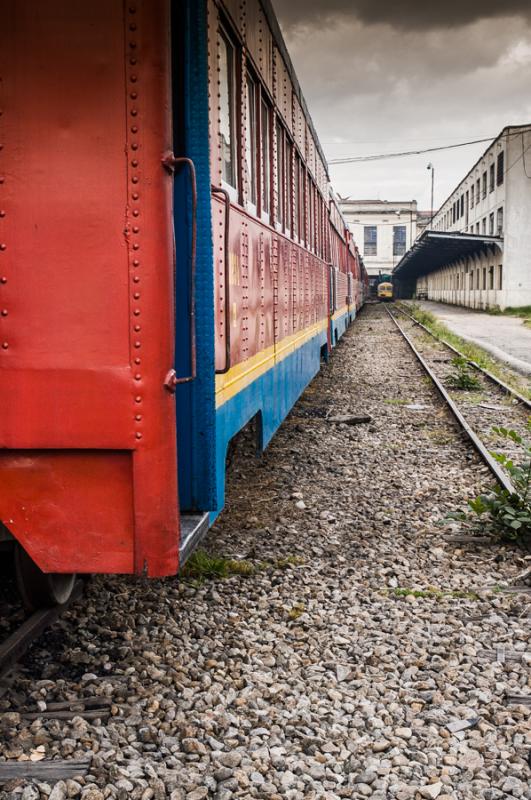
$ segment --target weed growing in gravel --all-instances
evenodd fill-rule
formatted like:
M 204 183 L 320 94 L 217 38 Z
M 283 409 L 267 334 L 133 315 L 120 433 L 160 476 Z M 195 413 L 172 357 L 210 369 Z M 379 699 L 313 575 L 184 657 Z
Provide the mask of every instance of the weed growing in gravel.
M 258 566 L 246 560 L 242 560 L 232 559 L 207 553 L 205 550 L 199 549 L 192 554 L 181 572 L 181 576 L 185 578 L 199 579 L 216 578 L 227 578 L 233 575 L 250 576 L 255 574 L 258 570 Z
M 452 332 L 430 312 L 423 309 L 418 305 L 413 303 L 408 303 L 403 306 L 415 319 L 429 329 L 433 334 L 454 347 L 467 359 L 473 361 L 483 368 L 487 370 L 524 395 L 531 398 L 531 385 L 522 383 L 521 378 L 505 368 L 497 361 L 488 355 L 485 350 L 473 344 L 468 342 Z
M 412 400 L 408 399 L 392 398 L 388 399 L 384 399 L 384 404 L 391 405 L 406 405 L 412 403 Z
M 233 559 L 208 553 L 202 548 L 193 553 L 181 571 L 181 577 L 201 582 L 205 580 L 214 578 L 225 579 L 234 575 L 250 577 L 260 572 L 270 569 L 286 570 L 290 568 L 303 565 L 305 562 L 303 558 L 291 554 L 272 561 L 261 561 L 253 562 L 243 559 Z
M 481 382 L 476 376 L 471 373 L 469 365 L 466 359 L 460 356 L 456 356 L 451 360 L 455 371 L 445 380 L 448 386 L 455 389 L 466 390 L 476 390 L 481 388 Z
M 516 465 L 513 460 L 503 453 L 491 451 L 493 458 L 503 467 L 510 477 L 515 491 L 511 492 L 499 486 L 495 486 L 489 493 L 479 495 L 474 500 L 468 500 L 469 512 L 455 512 L 448 515 L 447 521 L 458 520 L 475 529 L 484 530 L 485 518 L 497 537 L 504 539 L 519 540 L 527 544 L 531 543 L 531 439 L 526 440 L 515 431 L 502 427 L 493 427 L 494 433 L 501 438 L 510 440 L 521 447 L 523 452 L 523 460 Z M 531 434 L 531 417 L 527 425 Z
M 471 599 L 475 600 L 480 599 L 478 595 L 473 592 L 468 592 L 460 590 L 455 590 L 445 591 L 432 587 L 422 590 L 403 587 L 398 587 L 391 590 L 390 593 L 398 597 L 412 596 L 416 598 L 435 598 L 440 599 L 444 598 Z
M 288 617 L 290 620 L 295 621 L 300 618 L 300 617 L 306 610 L 305 606 L 301 603 L 297 603 L 292 607 L 288 613 Z

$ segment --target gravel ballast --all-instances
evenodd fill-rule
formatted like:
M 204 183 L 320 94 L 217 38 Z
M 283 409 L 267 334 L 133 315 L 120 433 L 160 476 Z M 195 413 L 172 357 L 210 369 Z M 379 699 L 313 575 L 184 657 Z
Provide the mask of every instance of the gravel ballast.
M 468 497 L 491 483 L 490 475 L 466 442 L 381 306 L 367 306 L 259 460 L 253 456 L 251 434 L 241 436 L 231 454 L 226 509 L 205 540 L 206 553 L 231 559 L 228 576 L 147 581 L 120 577 L 98 577 L 90 583 L 85 597 L 34 646 L 0 701 L 0 761 L 90 760 L 87 774 L 56 781 L 14 779 L 0 787 L 0 798 L 105 800 L 188 800 L 246 798 L 335 800 L 341 798 L 472 800 L 530 797 L 531 707 L 507 699 L 530 694 L 529 592 L 501 592 L 526 565 L 516 546 L 457 543 L 439 523 L 447 513 L 464 507 Z M 109 717 L 58 719 L 48 717 L 50 703 L 96 696 L 111 700 Z M 42 711 L 40 719 L 25 719 L 24 711 Z

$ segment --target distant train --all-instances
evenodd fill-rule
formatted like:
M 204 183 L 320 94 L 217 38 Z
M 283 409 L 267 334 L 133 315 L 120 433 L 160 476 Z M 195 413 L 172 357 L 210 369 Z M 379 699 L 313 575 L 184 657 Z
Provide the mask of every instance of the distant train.
M 67 599 L 75 573 L 136 573 L 155 577 L 175 574 L 223 507 L 226 453 L 230 440 L 254 417 L 263 449 L 362 305 L 368 290 L 367 273 L 330 188 L 327 166 L 269 0 L 95 0 L 84 4 L 61 0 L 36 14 L 32 0 L 0 0 L 0 74 L 2 78 L 2 149 L 0 155 L 0 366 L 2 409 L 0 425 L 0 550 L 14 551 L 19 583 L 28 608 Z
M 390 282 L 382 282 L 378 284 L 377 291 L 377 296 L 379 300 L 385 301 L 389 301 L 393 299 L 393 284 Z

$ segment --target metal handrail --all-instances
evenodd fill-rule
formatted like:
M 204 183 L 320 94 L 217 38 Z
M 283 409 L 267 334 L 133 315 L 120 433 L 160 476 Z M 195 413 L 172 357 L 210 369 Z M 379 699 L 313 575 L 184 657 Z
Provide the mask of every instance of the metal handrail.
M 231 369 L 231 343 L 230 320 L 230 270 L 229 247 L 230 198 L 228 191 L 226 189 L 212 185 L 211 189 L 213 194 L 219 194 L 223 196 L 225 204 L 224 246 L 224 263 L 225 317 L 225 365 L 223 369 L 216 369 L 216 374 L 225 374 Z

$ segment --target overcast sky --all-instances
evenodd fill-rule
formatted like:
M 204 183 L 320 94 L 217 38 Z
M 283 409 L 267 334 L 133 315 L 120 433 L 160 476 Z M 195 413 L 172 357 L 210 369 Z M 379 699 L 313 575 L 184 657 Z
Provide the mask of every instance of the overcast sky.
M 416 149 L 494 136 L 506 125 L 531 122 L 531 0 L 447 0 L 435 4 L 424 0 L 273 0 L 301 86 L 327 157 L 332 158 Z M 426 168 L 430 160 L 435 166 L 435 207 L 440 205 L 488 145 L 481 144 L 455 150 L 360 165 L 330 166 L 331 179 L 339 194 L 355 198 L 416 199 L 421 208 L 430 208 L 430 174 Z

